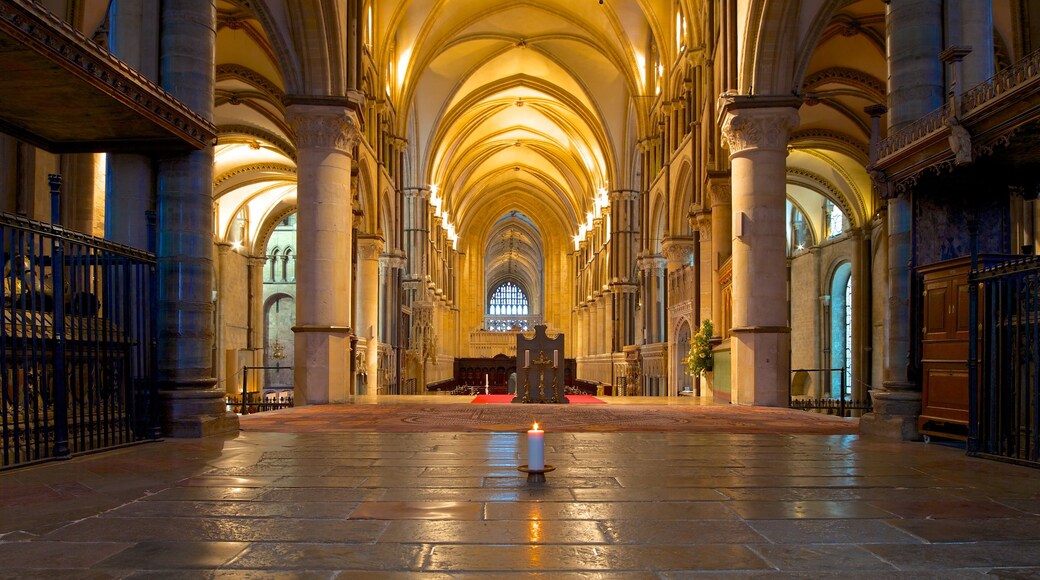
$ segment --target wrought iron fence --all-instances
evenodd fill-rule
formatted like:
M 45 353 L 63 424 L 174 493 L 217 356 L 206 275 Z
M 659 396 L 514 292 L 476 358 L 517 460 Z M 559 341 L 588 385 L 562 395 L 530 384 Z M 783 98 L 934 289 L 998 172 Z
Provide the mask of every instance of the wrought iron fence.
M 996 458 L 1040 467 L 1040 257 L 1033 256 L 1004 263 L 979 270 L 974 264 L 969 279 L 969 430 L 967 448 L 969 454 Z
M 796 369 L 792 370 L 792 380 L 789 389 L 789 407 L 794 409 L 821 411 L 843 417 L 859 416 L 872 410 L 872 399 L 868 396 L 863 399 L 853 399 L 847 383 L 847 367 L 832 368 Z M 803 392 L 795 393 L 795 378 L 801 375 L 808 377 L 812 373 L 824 378 L 816 389 L 821 395 L 825 392 L 832 391 L 831 384 L 837 385 L 839 397 L 814 396 Z
M 3 252 L 3 281 L 0 285 L 3 325 L 0 335 L 0 396 L 4 467 L 57 458 L 158 437 L 158 397 L 155 376 L 155 259 L 151 254 L 21 217 L 0 213 L 0 235 Z
M 226 396 L 226 407 L 228 411 L 232 411 L 243 415 L 254 413 L 293 407 L 293 388 L 291 384 L 293 367 L 273 366 L 243 366 L 241 370 L 241 390 L 237 393 Z M 288 380 L 282 380 L 283 385 L 254 385 L 254 390 L 250 390 L 250 371 L 273 371 L 274 375 L 288 375 Z M 254 372 L 252 376 L 255 380 L 264 374 Z

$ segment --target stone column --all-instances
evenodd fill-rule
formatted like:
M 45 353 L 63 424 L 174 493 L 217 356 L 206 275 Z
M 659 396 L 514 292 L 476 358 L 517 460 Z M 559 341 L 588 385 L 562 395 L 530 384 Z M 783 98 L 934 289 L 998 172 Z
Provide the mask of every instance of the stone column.
M 614 303 L 614 295 L 612 290 L 605 290 L 600 297 L 600 303 L 602 318 L 601 339 L 603 343 L 602 353 L 612 353 L 617 346 L 614 342 L 614 329 L 616 321 L 616 314 L 613 309 Z
M 697 256 L 699 286 L 700 290 L 699 303 L 699 319 L 704 320 L 712 320 L 713 324 L 717 321 L 713 317 L 713 296 L 719 293 L 713 286 L 716 276 L 713 266 L 714 257 L 712 231 L 712 216 L 710 212 L 703 212 L 691 219 L 691 226 L 699 233 Z M 694 333 L 698 329 L 693 329 Z
M 213 318 L 213 147 L 183 155 L 158 161 L 159 188 L 157 201 L 158 345 L 157 369 L 162 399 L 161 421 L 164 432 L 169 435 L 191 437 L 238 431 L 238 417 L 226 411 L 223 391 L 216 388 L 212 357 L 214 333 Z M 213 119 L 214 67 L 216 15 L 214 1 L 172 0 L 162 3 L 162 86 L 205 119 Z
M 379 339 L 379 280 L 380 256 L 384 248 L 382 237 L 372 236 L 359 236 L 357 243 L 359 260 L 357 281 L 358 305 L 356 331 L 359 337 Z
M 644 272 L 647 290 L 644 299 L 644 308 L 646 308 L 647 334 L 646 343 L 655 344 L 665 341 L 665 323 L 667 315 L 666 295 L 664 290 L 666 273 L 666 261 L 661 255 L 650 255 L 641 259 L 640 266 Z
M 955 4 L 961 11 L 962 36 L 961 44 L 971 47 L 972 51 L 964 60 L 961 72 L 963 77 L 957 79 L 958 93 L 962 93 L 991 78 L 995 73 L 993 36 L 994 30 L 992 0 L 973 0 L 969 2 L 960 2 Z
M 349 393 L 351 315 L 350 308 L 351 241 L 352 215 L 350 184 L 352 153 L 358 138 L 358 124 L 353 112 L 344 106 L 295 103 L 288 107 L 286 118 L 296 135 L 298 176 L 297 259 L 297 325 L 293 328 L 296 363 L 294 371 L 296 405 L 317 404 L 345 401 Z
M 733 246 L 732 263 L 733 280 L 732 379 L 734 403 L 771 406 L 787 406 L 790 362 L 790 329 L 787 318 L 786 223 L 785 215 L 787 143 L 790 129 L 798 124 L 797 102 L 787 98 L 753 97 L 734 97 L 726 101 L 723 111 L 722 133 L 730 152 L 732 183 Z
M 369 390 L 367 394 L 374 394 L 378 370 L 378 345 L 380 341 L 379 325 L 380 307 L 380 257 L 384 247 L 383 239 L 376 237 L 365 237 L 359 239 L 357 244 L 359 265 L 357 278 L 358 306 L 356 329 L 357 335 L 367 339 L 366 359 Z
M 146 211 L 154 210 L 156 202 L 156 186 L 152 158 L 143 154 L 122 153 L 107 155 L 105 234 L 107 239 L 142 249 L 155 250 L 147 247 Z M 109 50 L 150 80 L 159 82 L 159 18 L 160 3 L 135 0 L 112 0 L 109 10 Z M 212 101 L 212 91 L 206 95 Z
M 917 439 L 916 419 L 920 412 L 921 392 L 910 373 L 912 326 L 911 310 L 912 244 L 912 200 L 909 191 L 886 199 L 887 276 L 884 348 L 884 368 L 881 387 L 871 390 L 874 411 L 861 418 L 861 432 L 900 439 Z M 943 13 L 941 0 L 907 0 L 888 5 L 887 25 L 889 60 L 889 85 L 888 134 L 892 135 L 900 129 L 938 108 L 944 100 L 941 62 Z
M 61 197 L 61 222 L 64 227 L 89 235 L 93 235 L 94 215 L 95 159 L 94 154 L 86 153 L 82 154 L 66 154 L 61 156 L 60 171 L 63 177 L 63 183 Z
M 426 251 L 428 243 L 429 227 L 429 199 L 430 191 L 425 188 L 406 188 L 404 192 L 404 249 L 407 256 L 407 266 L 403 274 L 404 280 L 405 304 L 412 305 L 424 292 L 424 278 L 426 266 Z
M 614 298 L 614 343 L 619 351 L 626 345 L 636 344 L 635 330 L 635 299 L 636 295 L 635 264 L 639 218 L 638 220 L 639 192 L 632 190 L 616 190 L 609 193 L 611 212 L 611 271 L 609 277 L 611 288 Z
M 670 345 L 665 372 L 668 381 L 664 389 L 669 396 L 677 395 L 682 372 L 678 363 L 686 353 L 677 353 L 674 345 L 678 344 L 677 337 L 672 334 L 675 330 L 674 323 L 671 319 L 671 306 L 670 301 L 667 297 L 663 305 L 663 319 L 662 340 L 667 341 Z M 662 244 L 662 250 L 666 257 L 667 271 L 664 276 L 665 283 L 670 284 L 673 279 L 681 280 L 679 273 L 684 266 L 690 266 L 694 251 L 694 241 L 689 238 L 672 237 L 665 240 Z M 696 321 L 691 325 L 696 326 Z
M 711 305 L 711 316 L 714 323 L 714 331 L 716 336 L 721 336 L 730 329 L 722 329 L 724 308 L 719 271 L 721 266 L 730 256 L 732 252 L 732 233 L 731 188 L 729 174 L 722 176 L 715 176 L 709 177 L 709 192 L 711 200 L 711 236 L 713 245 L 711 285 L 712 298 Z

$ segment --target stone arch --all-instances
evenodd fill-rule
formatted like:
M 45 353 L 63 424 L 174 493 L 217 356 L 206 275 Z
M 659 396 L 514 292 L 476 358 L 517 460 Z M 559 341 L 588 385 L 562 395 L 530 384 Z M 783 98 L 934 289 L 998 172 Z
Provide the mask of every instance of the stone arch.
M 694 198 L 695 192 L 693 181 L 693 168 L 692 161 L 684 152 L 673 180 L 674 188 L 672 197 L 673 201 L 671 209 L 672 223 L 671 227 L 672 235 L 683 236 L 690 236 L 690 225 L 685 217 L 693 210 L 695 206 L 700 204 L 700 200 Z
M 661 254 L 663 241 L 668 233 L 668 221 L 667 201 L 666 197 L 659 189 L 655 189 L 651 194 L 650 203 L 650 209 L 649 230 L 646 237 L 648 245 L 646 250 L 653 254 Z
M 674 330 L 675 344 L 673 357 L 673 365 L 675 369 L 676 385 L 676 392 L 692 390 L 696 390 L 694 382 L 697 379 L 687 374 L 682 360 L 688 355 L 693 333 L 693 326 L 689 317 L 683 316 L 678 319 Z

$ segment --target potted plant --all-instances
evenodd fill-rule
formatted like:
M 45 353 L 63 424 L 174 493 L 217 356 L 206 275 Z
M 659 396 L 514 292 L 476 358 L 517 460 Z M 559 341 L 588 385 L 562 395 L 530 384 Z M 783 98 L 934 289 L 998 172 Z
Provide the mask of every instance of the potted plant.
M 706 371 L 710 372 L 713 367 L 713 357 L 711 340 L 713 335 L 713 326 L 711 320 L 703 320 L 699 331 L 694 334 L 691 340 L 689 354 L 682 360 L 687 374 L 697 378 Z

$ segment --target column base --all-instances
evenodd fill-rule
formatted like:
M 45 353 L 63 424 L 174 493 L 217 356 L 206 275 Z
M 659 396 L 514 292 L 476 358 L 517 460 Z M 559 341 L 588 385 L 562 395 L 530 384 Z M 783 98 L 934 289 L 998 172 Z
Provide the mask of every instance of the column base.
M 784 407 L 788 407 L 790 376 L 790 332 L 789 328 L 759 327 L 747 327 L 732 329 L 732 403 L 746 405 Z
M 237 434 L 239 430 L 239 416 L 226 410 L 225 393 L 210 387 L 209 389 L 177 389 L 160 391 L 161 426 L 163 434 L 168 437 L 191 438 L 200 438 L 214 435 Z
M 293 326 L 295 359 L 294 376 L 294 405 L 299 406 L 314 404 L 343 403 L 350 399 L 350 328 L 337 326 Z
M 862 434 L 892 439 L 908 441 L 915 441 L 920 440 L 921 436 L 917 428 L 917 420 L 921 410 L 921 393 L 916 391 L 886 390 L 875 390 L 870 392 L 873 402 L 873 411 L 864 415 L 860 419 L 860 430 Z

